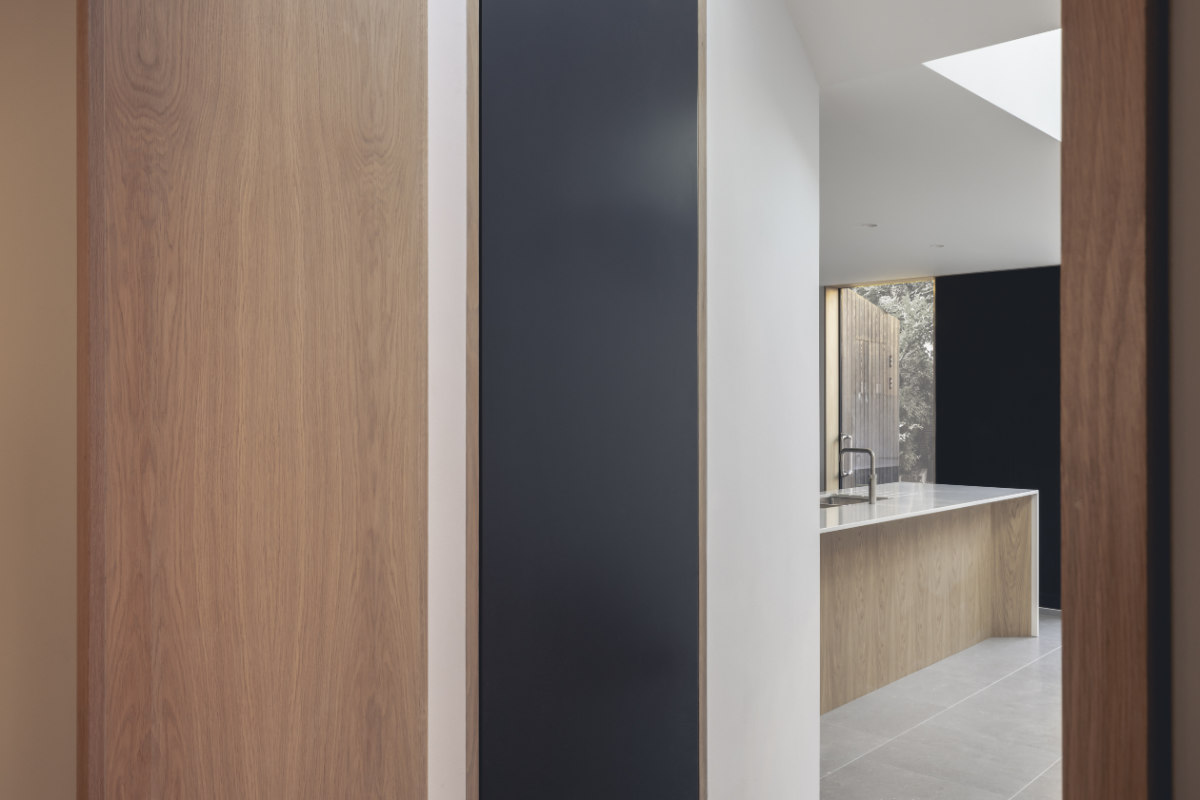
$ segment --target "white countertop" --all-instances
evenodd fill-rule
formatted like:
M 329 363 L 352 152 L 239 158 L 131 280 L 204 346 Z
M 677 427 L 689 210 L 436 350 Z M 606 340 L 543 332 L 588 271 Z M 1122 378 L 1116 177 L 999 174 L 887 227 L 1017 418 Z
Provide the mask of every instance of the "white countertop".
M 931 514 L 983 504 L 1037 495 L 1038 491 L 1032 490 L 909 483 L 891 483 L 878 485 L 877 496 L 881 499 L 874 505 L 862 503 L 821 510 L 820 533 L 824 534 L 856 527 L 888 521 Z M 866 486 L 837 493 L 867 496 Z

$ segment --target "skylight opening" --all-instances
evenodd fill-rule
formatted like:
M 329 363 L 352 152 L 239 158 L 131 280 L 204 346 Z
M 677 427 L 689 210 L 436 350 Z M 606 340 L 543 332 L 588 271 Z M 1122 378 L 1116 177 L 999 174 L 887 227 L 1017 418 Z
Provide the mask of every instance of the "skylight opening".
M 1059 29 L 927 62 L 925 66 L 996 106 L 1060 141 L 1062 136 L 1062 37 Z

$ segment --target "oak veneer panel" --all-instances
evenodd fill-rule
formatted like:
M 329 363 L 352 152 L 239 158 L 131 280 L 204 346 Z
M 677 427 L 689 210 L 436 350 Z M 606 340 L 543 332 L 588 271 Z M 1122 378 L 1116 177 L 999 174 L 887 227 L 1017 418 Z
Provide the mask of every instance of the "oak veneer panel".
M 1066 800 L 1129 800 L 1169 796 L 1170 769 L 1169 722 L 1169 633 L 1168 508 L 1165 307 L 1166 74 L 1165 3 L 1154 0 L 1067 0 L 1063 3 L 1064 67 L 1062 329 L 1062 440 L 1064 668 L 1064 787 Z
M 1033 610 L 1031 546 L 1033 516 L 1029 498 L 1021 498 L 824 534 L 821 540 L 821 705 L 822 714 L 992 636 L 1029 636 Z M 996 619 L 1004 620 L 1023 616 L 1026 625 L 997 628 Z M 1015 541 L 1023 535 L 1024 546 Z
M 995 553 L 994 564 L 995 569 L 992 613 L 992 635 L 999 637 L 1026 637 L 1035 635 L 1034 624 L 1034 548 L 1037 543 L 1030 534 L 1036 524 L 1034 498 L 1028 497 L 990 505 Z
M 424 0 L 348 0 L 300 5 L 282 0 L 168 0 L 146 3 L 82 0 L 81 9 L 82 230 L 80 259 L 82 684 L 81 796 L 92 798 L 420 798 L 426 793 L 426 42 Z

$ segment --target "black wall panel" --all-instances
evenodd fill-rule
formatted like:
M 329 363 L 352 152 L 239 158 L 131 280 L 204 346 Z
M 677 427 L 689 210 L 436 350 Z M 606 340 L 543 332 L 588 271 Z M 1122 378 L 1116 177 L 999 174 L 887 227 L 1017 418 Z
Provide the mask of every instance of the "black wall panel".
M 937 483 L 1038 489 L 1040 493 L 1040 602 L 1043 607 L 1061 608 L 1060 379 L 1059 267 L 1050 267 L 937 278 L 936 324 Z
M 697 10 L 696 0 L 483 0 L 481 11 L 481 422 L 480 781 L 485 800 L 685 799 L 697 798 L 699 742 L 697 300 L 698 285 Z

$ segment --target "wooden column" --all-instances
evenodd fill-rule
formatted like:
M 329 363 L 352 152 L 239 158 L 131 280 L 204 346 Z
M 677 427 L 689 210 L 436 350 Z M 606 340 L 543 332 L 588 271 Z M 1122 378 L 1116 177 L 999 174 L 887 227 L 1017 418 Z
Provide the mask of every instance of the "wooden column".
M 424 798 L 426 791 L 426 37 L 424 0 L 361 0 L 300 4 L 280 0 L 80 0 L 80 753 L 80 798 Z
M 1166 257 L 1166 43 L 1165 4 L 1159 0 L 1066 0 L 1063 4 L 1064 64 L 1062 334 L 1062 438 L 1064 670 L 1064 787 L 1066 800 L 1135 800 L 1170 796 L 1169 670 L 1169 501 L 1165 291 Z

